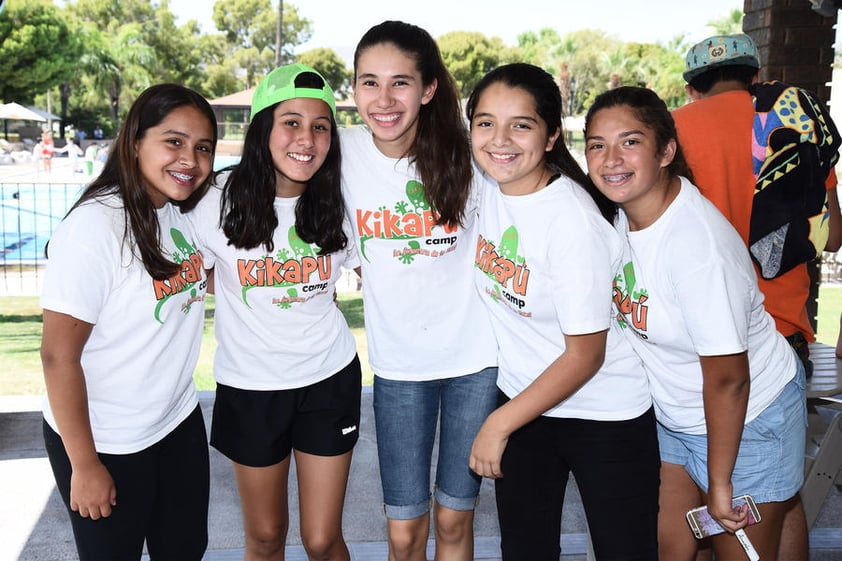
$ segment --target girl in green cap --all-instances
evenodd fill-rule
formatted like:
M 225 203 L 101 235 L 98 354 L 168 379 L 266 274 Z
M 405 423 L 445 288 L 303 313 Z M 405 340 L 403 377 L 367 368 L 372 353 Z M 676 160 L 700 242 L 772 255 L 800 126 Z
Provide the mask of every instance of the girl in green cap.
M 353 337 L 342 314 L 334 302 L 335 285 L 344 268 L 358 267 L 352 238 L 343 226 L 344 208 L 340 192 L 340 155 L 335 119 L 335 103 L 332 89 L 316 71 L 299 63 L 274 69 L 257 87 L 252 104 L 252 120 L 246 134 L 240 163 L 223 171 L 192 215 L 204 247 L 207 266 L 213 268 L 216 298 L 215 332 L 218 343 L 213 370 L 217 385 L 210 444 L 232 460 L 242 506 L 245 535 L 245 559 L 282 559 L 288 525 L 288 478 L 292 454 L 297 467 L 302 541 L 310 559 L 349 560 L 349 554 L 342 535 L 342 511 L 353 448 L 359 435 L 361 372 Z

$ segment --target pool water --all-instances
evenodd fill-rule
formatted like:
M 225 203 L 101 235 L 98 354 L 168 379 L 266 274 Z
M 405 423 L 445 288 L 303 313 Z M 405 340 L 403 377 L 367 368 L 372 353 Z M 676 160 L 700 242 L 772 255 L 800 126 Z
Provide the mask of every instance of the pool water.
M 86 188 L 84 183 L 0 183 L 0 265 L 42 263 L 44 259 L 44 248 L 54 229 Z M 214 161 L 214 170 L 217 171 L 239 162 L 240 156 L 217 156 Z

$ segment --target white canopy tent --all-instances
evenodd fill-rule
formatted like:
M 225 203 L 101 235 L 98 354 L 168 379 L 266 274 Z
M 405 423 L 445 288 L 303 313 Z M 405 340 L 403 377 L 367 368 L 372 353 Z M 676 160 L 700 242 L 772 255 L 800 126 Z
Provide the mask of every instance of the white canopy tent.
M 4 104 L 0 104 L 0 117 L 3 121 L 4 133 L 4 138 L 8 139 L 8 129 L 7 125 L 9 120 L 32 121 L 47 122 L 46 118 L 31 110 L 15 102 L 11 102 Z

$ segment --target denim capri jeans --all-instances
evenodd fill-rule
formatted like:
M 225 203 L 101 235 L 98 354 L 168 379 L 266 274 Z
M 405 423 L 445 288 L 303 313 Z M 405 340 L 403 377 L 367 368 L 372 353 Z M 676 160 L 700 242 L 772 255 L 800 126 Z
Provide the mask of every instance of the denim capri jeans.
M 463 511 L 475 509 L 482 479 L 471 471 L 468 464 L 473 441 L 485 418 L 496 408 L 497 392 L 496 383 L 497 367 L 458 377 L 426 381 L 397 381 L 375 376 L 373 400 L 379 463 L 386 515 L 388 519 L 411 520 L 426 514 L 431 508 L 431 494 L 430 485 L 434 444 L 439 417 L 441 421 L 435 476 L 435 500 L 440 505 L 453 510 Z

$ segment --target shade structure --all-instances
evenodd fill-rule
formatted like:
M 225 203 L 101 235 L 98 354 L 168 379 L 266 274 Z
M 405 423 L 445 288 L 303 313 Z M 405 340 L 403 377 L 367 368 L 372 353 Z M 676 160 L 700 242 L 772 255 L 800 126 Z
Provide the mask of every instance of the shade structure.
M 48 119 L 31 110 L 15 102 L 11 102 L 4 104 L 0 104 L 0 119 L 9 120 L 38 121 L 44 122 Z
M 4 104 L 0 104 L 0 117 L 3 121 L 4 138 L 8 139 L 8 129 L 7 124 L 9 120 L 36 121 L 44 122 L 48 119 L 31 110 L 15 102 L 12 102 Z

